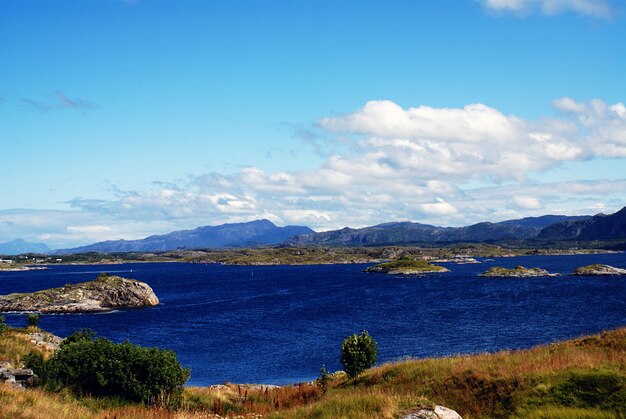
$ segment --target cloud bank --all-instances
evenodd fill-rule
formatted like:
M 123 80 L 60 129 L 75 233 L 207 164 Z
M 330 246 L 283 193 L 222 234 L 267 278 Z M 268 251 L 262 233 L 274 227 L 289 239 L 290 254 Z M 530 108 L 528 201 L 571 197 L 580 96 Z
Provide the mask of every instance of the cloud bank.
M 534 184 L 533 176 L 550 171 L 565 163 L 596 159 L 621 159 L 626 157 L 626 108 L 623 103 L 608 104 L 600 100 L 582 102 L 566 97 L 553 101 L 556 116 L 532 120 L 506 114 L 485 104 L 469 104 L 461 108 L 436 108 L 424 105 L 406 109 L 389 100 L 370 101 L 354 112 L 322 119 L 315 125 L 321 136 L 341 142 L 343 151 L 332 153 L 318 168 L 311 170 L 268 172 L 256 167 L 247 167 L 234 174 L 207 173 L 176 183 L 156 183 L 150 191 L 117 191 L 119 198 L 112 200 L 74 199 L 66 212 L 0 211 L 0 226 L 13 237 L 38 238 L 53 243 L 81 244 L 98 240 L 121 238 L 131 239 L 182 228 L 266 218 L 279 224 L 307 224 L 318 231 L 349 226 L 357 227 L 395 220 L 411 220 L 442 225 L 464 225 L 486 220 L 494 221 L 524 216 L 551 213 L 576 214 L 615 210 L 625 205 L 626 180 L 621 172 L 621 178 L 598 180 L 571 179 L 565 182 Z

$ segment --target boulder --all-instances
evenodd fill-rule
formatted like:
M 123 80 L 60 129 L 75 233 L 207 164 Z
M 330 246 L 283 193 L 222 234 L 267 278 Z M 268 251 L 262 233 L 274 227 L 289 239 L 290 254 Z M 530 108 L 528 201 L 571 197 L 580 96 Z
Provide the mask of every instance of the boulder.
M 433 409 L 427 408 L 423 408 L 415 412 L 408 413 L 401 418 L 403 419 L 462 419 L 462 417 L 455 411 L 446 407 L 438 405 L 435 405 Z

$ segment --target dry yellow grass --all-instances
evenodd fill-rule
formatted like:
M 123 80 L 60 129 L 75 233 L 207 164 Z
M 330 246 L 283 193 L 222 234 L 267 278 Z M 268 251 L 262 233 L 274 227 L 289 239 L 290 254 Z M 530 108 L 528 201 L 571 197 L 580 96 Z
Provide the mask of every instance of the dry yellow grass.
M 575 417 L 601 418 L 626 416 L 626 328 L 587 337 L 518 351 L 394 362 L 368 370 L 355 380 L 335 379 L 325 395 L 317 386 L 306 385 L 271 388 L 231 385 L 208 388 L 185 388 L 182 408 L 176 412 L 133 405 L 113 407 L 111 402 L 85 398 L 78 399 L 68 393 L 52 394 L 35 389 L 17 390 L 0 384 L 0 418 L 141 418 L 160 419 L 171 418 L 194 419 L 224 416 L 294 418 L 391 418 L 433 403 L 444 405 L 456 410 L 466 419 L 512 417 L 560 418 Z M 0 336 L 0 357 L 17 360 L 34 348 L 24 331 L 13 330 Z M 604 386 L 613 392 L 604 400 L 588 402 L 583 390 L 571 387 L 582 381 L 585 386 L 587 382 L 603 391 Z

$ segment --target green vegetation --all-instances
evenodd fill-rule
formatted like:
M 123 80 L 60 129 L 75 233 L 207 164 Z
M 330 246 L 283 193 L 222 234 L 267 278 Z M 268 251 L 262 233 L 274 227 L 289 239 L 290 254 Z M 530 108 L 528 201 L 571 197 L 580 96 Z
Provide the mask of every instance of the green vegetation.
M 6 323 L 6 319 L 5 317 L 0 315 L 0 334 L 8 329 L 8 325 Z
M 328 385 L 331 379 L 331 376 L 328 372 L 324 364 L 321 368 L 320 373 L 320 377 L 318 378 L 317 383 L 319 387 L 323 394 L 327 394 L 326 393 L 328 389 Z
M 116 344 L 104 338 L 93 338 L 93 334 L 85 331 L 79 331 L 76 335 L 72 335 L 48 361 L 44 361 L 42 357 L 36 354 L 28 356 L 25 360 L 27 367 L 32 369 L 42 380 L 42 385 L 51 390 L 69 389 L 78 396 L 111 397 L 142 404 L 174 407 L 179 403 L 184 384 L 189 376 L 189 372 L 180 365 L 174 352 L 155 348 L 145 348 L 128 343 Z
M 28 326 L 37 327 L 38 327 L 40 320 L 39 314 L 31 313 L 32 314 L 28 314 L 27 321 Z
M 394 261 L 380 263 L 366 269 L 367 272 L 377 272 L 393 274 L 414 274 L 440 272 L 448 272 L 449 270 L 441 266 L 430 264 L 426 260 L 420 259 L 416 260 L 407 258 L 401 258 Z
M 344 340 L 341 346 L 341 362 L 344 370 L 347 374 L 349 378 L 355 378 L 361 373 L 375 364 L 377 358 L 378 350 L 376 341 L 364 330 L 360 335 L 355 334 L 348 337 Z

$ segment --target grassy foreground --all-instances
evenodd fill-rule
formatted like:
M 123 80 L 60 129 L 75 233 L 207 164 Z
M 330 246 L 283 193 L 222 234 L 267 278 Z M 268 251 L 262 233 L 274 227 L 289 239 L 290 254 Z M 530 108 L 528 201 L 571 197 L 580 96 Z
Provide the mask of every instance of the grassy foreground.
M 47 418 L 51 417 L 80 418 L 130 417 L 135 418 L 192 418 L 224 416 L 300 418 L 350 418 L 397 417 L 403 413 L 434 403 L 453 408 L 465 418 L 503 418 L 507 417 L 552 418 L 626 418 L 626 327 L 596 335 L 517 351 L 504 351 L 498 353 L 403 361 L 372 368 L 351 382 L 341 375 L 332 381 L 326 395 L 315 385 L 305 384 L 274 389 L 255 386 L 224 385 L 211 388 L 186 388 L 182 408 L 176 412 L 89 398 L 77 398 L 65 392 L 50 394 L 38 389 L 16 390 L 0 383 L 0 418 Z M 37 350 L 29 340 L 26 330 L 13 329 L 0 334 L 0 361 L 16 362 L 31 350 Z

